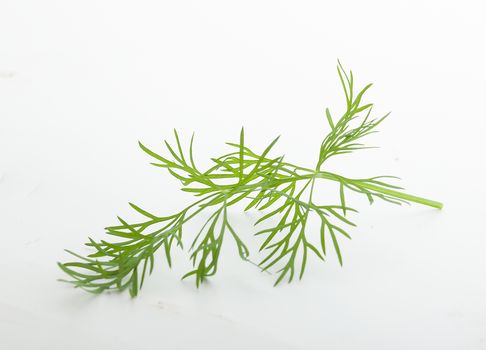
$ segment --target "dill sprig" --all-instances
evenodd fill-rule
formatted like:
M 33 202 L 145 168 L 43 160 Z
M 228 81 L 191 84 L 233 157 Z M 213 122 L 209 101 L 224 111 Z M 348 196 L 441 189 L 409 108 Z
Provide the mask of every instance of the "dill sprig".
M 191 193 L 199 199 L 177 213 L 167 216 L 158 216 L 132 203 L 131 207 L 143 217 L 139 223 L 129 223 L 118 216 L 119 224 L 106 228 L 106 234 L 115 238 L 96 241 L 90 238 L 86 245 L 94 249 L 93 253 L 85 257 L 68 250 L 77 260 L 58 264 L 70 278 L 67 282 L 91 292 L 98 293 L 108 290 L 129 290 L 130 295 L 135 296 L 142 287 L 147 274 L 151 274 L 154 268 L 155 253 L 160 250 L 165 257 L 168 267 L 172 266 L 171 252 L 175 245 L 183 249 L 183 230 L 186 223 L 204 211 L 210 215 L 190 245 L 190 257 L 193 267 L 183 278 L 194 277 L 197 287 L 217 271 L 223 241 L 232 240 L 242 260 L 249 261 L 250 252 L 230 221 L 228 215 L 228 208 L 245 200 L 245 210 L 256 209 L 266 213 L 254 223 L 259 226 L 269 222 L 275 223 L 269 227 L 263 227 L 254 234 L 264 238 L 259 250 L 265 252 L 265 257 L 257 264 L 264 272 L 277 267 L 275 286 L 285 279 L 290 282 L 298 275 L 299 280 L 304 274 L 310 253 L 323 261 L 331 246 L 342 266 L 343 261 L 339 241 L 344 238 L 351 238 L 348 232 L 350 227 L 355 226 L 347 213 L 358 211 L 346 204 L 346 191 L 352 191 L 366 196 L 371 204 L 376 198 L 397 204 L 413 202 L 441 209 L 442 203 L 404 193 L 401 188 L 390 183 L 391 176 L 379 176 L 361 179 L 350 178 L 321 169 L 329 158 L 367 148 L 360 140 L 364 137 L 375 132 L 377 127 L 389 114 L 376 118 L 372 117 L 372 103 L 363 103 L 364 94 L 372 85 L 367 85 L 356 93 L 353 72 L 346 73 L 339 61 L 337 71 L 345 94 L 346 110 L 336 122 L 327 108 L 326 116 L 330 131 L 321 143 L 315 168 L 307 168 L 286 162 L 283 156 L 270 156 L 278 138 L 274 139 L 262 152 L 253 151 L 245 142 L 244 128 L 240 132 L 239 142 L 226 144 L 230 147 L 230 152 L 212 160 L 212 167 L 202 170 L 196 166 L 193 155 L 194 134 L 185 153 L 178 134 L 174 129 L 174 143 L 165 142 L 167 155 L 159 154 L 139 143 L 141 149 L 153 159 L 152 165 L 163 168 L 183 183 L 182 191 Z M 322 204 L 313 195 L 318 180 L 331 180 L 339 185 L 339 203 Z M 309 232 L 308 225 L 310 216 L 315 216 L 320 222 L 320 232 Z

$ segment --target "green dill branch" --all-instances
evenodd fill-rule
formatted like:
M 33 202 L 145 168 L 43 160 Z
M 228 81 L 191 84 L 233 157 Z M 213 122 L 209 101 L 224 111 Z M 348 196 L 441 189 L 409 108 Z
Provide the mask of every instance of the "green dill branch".
M 442 209 L 442 203 L 403 192 L 402 188 L 387 182 L 392 176 L 379 176 L 361 179 L 354 179 L 322 170 L 329 158 L 363 149 L 371 148 L 361 143 L 361 139 L 374 132 L 389 114 L 378 118 L 372 117 L 373 104 L 364 102 L 364 96 L 371 84 L 356 92 L 353 72 L 347 73 L 339 62 L 338 74 L 345 96 L 345 109 L 339 120 L 332 117 L 330 110 L 326 108 L 326 118 L 331 131 L 321 141 L 316 166 L 312 169 L 287 162 L 283 156 L 269 157 L 279 138 L 274 139 L 261 153 L 252 150 L 245 143 L 244 129 L 240 131 L 239 143 L 227 142 L 233 151 L 212 159 L 212 165 L 204 171 L 197 167 L 193 156 L 194 134 L 185 154 L 178 133 L 174 131 L 175 145 L 165 141 L 167 155 L 160 154 L 139 143 L 140 148 L 153 159 L 152 165 L 165 169 L 183 185 L 181 190 L 200 198 L 177 213 L 169 216 L 158 216 L 130 203 L 132 209 L 144 218 L 142 222 L 130 223 L 119 217 L 119 225 L 107 227 L 105 233 L 113 238 L 96 241 L 90 237 L 86 245 L 94 251 L 86 257 L 67 250 L 76 260 L 57 264 L 70 278 L 64 281 L 96 294 L 109 290 L 128 290 L 131 296 L 136 296 L 143 285 L 147 275 L 152 273 L 155 265 L 155 256 L 160 250 L 165 257 L 168 268 L 172 266 L 171 252 L 176 247 L 183 248 L 185 225 L 193 218 L 209 210 L 210 215 L 196 236 L 192 239 L 190 260 L 194 268 L 182 277 L 194 277 L 197 287 L 217 272 L 222 244 L 228 240 L 233 241 L 241 259 L 251 263 L 249 249 L 229 221 L 228 210 L 231 206 L 245 202 L 244 211 L 254 209 L 264 212 L 263 216 L 256 221 L 255 225 L 271 224 L 258 230 L 255 235 L 262 238 L 260 252 L 265 255 L 257 265 L 263 271 L 277 268 L 275 286 L 286 279 L 290 282 L 297 276 L 302 279 L 310 252 L 322 261 L 328 254 L 329 239 L 340 264 L 343 260 L 339 243 L 342 237 L 350 239 L 349 228 L 356 226 L 347 216 L 358 211 L 347 205 L 346 192 L 351 191 L 365 195 L 371 204 L 377 199 L 399 204 L 411 202 Z M 339 203 L 316 203 L 315 187 L 319 184 L 319 180 L 332 181 L 339 185 Z M 309 220 L 314 215 L 321 223 L 318 237 L 308 231 Z M 319 248 L 312 242 L 315 237 L 319 242 Z

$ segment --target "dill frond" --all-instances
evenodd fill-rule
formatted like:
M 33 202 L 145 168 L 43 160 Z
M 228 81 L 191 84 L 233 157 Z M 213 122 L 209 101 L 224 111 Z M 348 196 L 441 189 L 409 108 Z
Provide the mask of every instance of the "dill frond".
M 356 179 L 321 170 L 326 161 L 333 156 L 351 153 L 368 147 L 359 141 L 373 132 L 389 114 L 376 118 L 372 116 L 373 104 L 362 101 L 371 84 L 356 92 L 353 72 L 347 73 L 338 61 L 338 74 L 345 96 L 346 108 L 337 121 L 326 108 L 326 116 L 330 129 L 321 144 L 316 165 L 313 169 L 289 163 L 283 157 L 270 155 L 279 138 L 274 139 L 262 152 L 253 151 L 245 143 L 244 128 L 240 132 L 239 142 L 226 144 L 230 147 L 230 152 L 212 160 L 213 165 L 209 169 L 201 170 L 196 166 L 193 155 L 194 134 L 185 153 L 178 134 L 174 129 L 174 143 L 165 142 L 166 155 L 159 154 L 139 143 L 141 149 L 153 159 L 152 165 L 166 169 L 171 175 L 181 181 L 183 191 L 193 194 L 198 200 L 176 213 L 168 216 L 159 216 L 130 203 L 131 207 L 144 218 L 138 223 L 129 223 L 118 217 L 119 224 L 106 228 L 106 234 L 115 238 L 96 241 L 90 238 L 86 245 L 93 249 L 93 253 L 85 257 L 67 250 L 76 260 L 57 264 L 70 278 L 64 281 L 91 292 L 98 293 L 108 290 L 128 290 L 131 296 L 136 296 L 143 285 L 146 277 L 154 268 L 156 252 L 161 251 L 165 257 L 168 267 L 172 266 L 171 250 L 176 246 L 183 248 L 183 229 L 186 223 L 203 211 L 210 213 L 209 217 L 193 240 L 190 247 L 193 269 L 182 278 L 194 277 L 197 287 L 217 271 L 223 241 L 232 240 L 242 260 L 249 261 L 250 252 L 228 218 L 228 208 L 240 202 L 246 202 L 245 210 L 255 209 L 266 212 L 254 225 L 261 225 L 268 221 L 277 222 L 273 226 L 260 229 L 254 234 L 264 238 L 259 250 L 267 254 L 258 264 L 263 272 L 278 266 L 276 285 L 285 280 L 292 281 L 295 277 L 302 278 L 310 253 L 324 261 L 330 246 L 335 252 L 340 264 L 344 263 L 338 241 L 351 238 L 348 230 L 355 225 L 348 216 L 358 211 L 347 205 L 346 192 L 351 191 L 364 195 L 372 204 L 375 198 L 397 204 L 413 202 L 441 209 L 441 203 L 402 192 L 401 188 L 388 182 L 395 177 L 383 176 L 361 179 Z M 315 186 L 323 180 L 336 182 L 339 187 L 339 203 L 320 203 L 314 194 Z M 319 244 L 310 243 L 308 225 L 310 216 L 314 216 L 320 221 Z

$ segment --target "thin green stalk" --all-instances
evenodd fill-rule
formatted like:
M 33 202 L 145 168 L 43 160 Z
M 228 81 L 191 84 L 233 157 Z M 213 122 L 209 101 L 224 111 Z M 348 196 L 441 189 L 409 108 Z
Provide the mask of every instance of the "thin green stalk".
M 407 201 L 416 203 L 432 207 L 438 209 L 443 209 L 443 203 L 436 201 L 413 195 L 391 189 L 368 183 L 361 181 L 360 186 L 370 190 L 397 198 Z M 307 175 L 307 177 L 315 176 L 319 178 L 340 182 L 344 178 L 337 175 L 327 172 L 321 172 L 323 171 L 315 173 L 314 175 Z M 352 183 L 360 180 L 345 179 Z
M 421 197 L 394 190 L 381 187 L 376 185 L 370 184 L 363 184 L 362 186 L 370 190 L 385 194 L 393 197 L 403 199 L 407 201 L 418 203 L 438 209 L 443 209 L 443 203 Z

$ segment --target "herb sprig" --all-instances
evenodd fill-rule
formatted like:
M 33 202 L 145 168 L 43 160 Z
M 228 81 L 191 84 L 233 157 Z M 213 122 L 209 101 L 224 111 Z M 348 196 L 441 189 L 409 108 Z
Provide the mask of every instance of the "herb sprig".
M 217 271 L 223 241 L 232 240 L 242 260 L 249 261 L 250 252 L 229 219 L 228 208 L 243 201 L 247 202 L 245 210 L 256 209 L 266 213 L 254 223 L 259 226 L 267 222 L 274 222 L 270 227 L 262 228 L 255 234 L 264 238 L 259 250 L 267 253 L 258 265 L 264 272 L 277 267 L 275 286 L 286 279 L 290 282 L 298 275 L 299 280 L 304 274 L 308 257 L 312 254 L 323 261 L 332 245 L 341 266 L 343 262 L 339 241 L 343 238 L 351 238 L 348 232 L 349 228 L 356 225 L 347 217 L 358 210 L 348 206 L 345 192 L 352 191 L 366 196 L 371 204 L 376 198 L 397 204 L 413 202 L 441 209 L 442 203 L 404 193 L 400 187 L 391 184 L 389 175 L 360 179 L 350 178 L 321 169 L 329 158 L 367 148 L 360 142 L 363 137 L 375 132 L 377 127 L 389 114 L 376 118 L 372 117 L 372 103 L 363 103 L 364 94 L 372 85 L 367 85 L 356 93 L 353 72 L 346 73 L 339 62 L 337 69 L 346 100 L 346 109 L 337 121 L 326 108 L 326 116 L 330 131 L 321 143 L 316 166 L 312 169 L 289 163 L 283 157 L 270 155 L 279 138 L 274 139 L 262 152 L 253 151 L 245 142 L 245 134 L 242 128 L 238 143 L 226 143 L 232 151 L 217 158 L 212 158 L 213 165 L 208 169 L 202 170 L 196 166 L 193 155 L 194 134 L 185 153 L 178 134 L 174 129 L 174 140 L 172 144 L 166 141 L 167 155 L 156 153 L 139 142 L 140 148 L 153 159 L 152 165 L 163 168 L 183 183 L 182 191 L 191 193 L 199 199 L 177 213 L 167 216 L 158 216 L 130 202 L 131 207 L 144 218 L 138 223 L 129 223 L 118 216 L 119 224 L 106 228 L 106 234 L 115 238 L 96 241 L 90 238 L 86 244 L 95 251 L 86 257 L 67 250 L 77 260 L 58 264 L 71 279 L 65 281 L 91 292 L 98 293 L 108 290 L 128 290 L 131 296 L 136 296 L 143 285 L 147 274 L 151 274 L 154 268 L 155 253 L 161 250 L 169 267 L 172 266 L 171 250 L 176 246 L 183 248 L 183 230 L 187 222 L 204 211 L 210 215 L 190 245 L 192 268 L 183 278 L 194 277 L 197 287 Z M 318 180 L 331 180 L 339 185 L 339 203 L 322 204 L 315 199 L 314 191 Z M 320 222 L 319 232 L 308 229 L 310 216 L 315 216 Z M 309 239 L 318 234 L 318 244 Z

